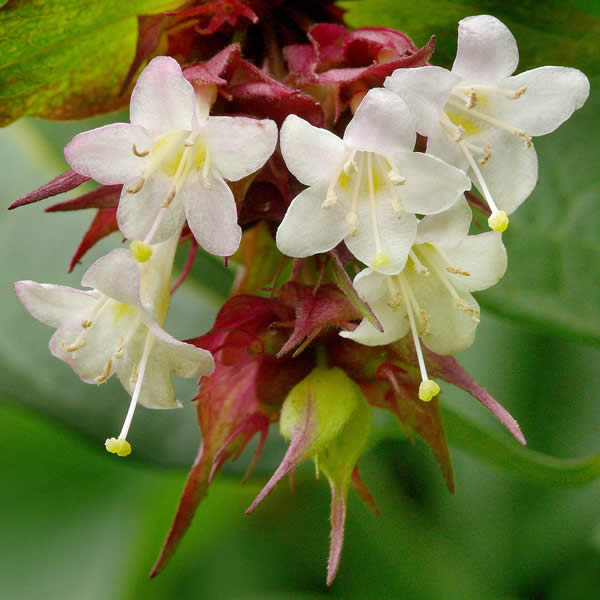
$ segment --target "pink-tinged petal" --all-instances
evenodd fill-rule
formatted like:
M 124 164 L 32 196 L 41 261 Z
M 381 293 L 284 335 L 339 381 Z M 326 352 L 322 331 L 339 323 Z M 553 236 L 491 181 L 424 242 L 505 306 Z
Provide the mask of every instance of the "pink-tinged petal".
M 459 83 L 460 78 L 446 69 L 435 66 L 426 66 L 406 69 L 398 69 L 385 80 L 384 86 L 402 98 L 408 106 L 415 119 L 417 131 L 423 135 L 430 136 L 439 123 L 441 113 L 453 88 Z
M 308 188 L 295 197 L 290 205 L 284 218 L 277 231 L 276 240 L 279 250 L 286 255 L 301 258 L 328 251 L 337 246 L 348 233 L 348 227 L 346 223 L 346 209 L 343 203 L 339 202 L 327 209 L 321 207 L 326 198 L 328 183 L 323 183 Z
M 133 194 L 128 192 L 126 188 L 137 184 L 135 180 L 124 186 L 121 195 L 117 212 L 117 220 L 121 231 L 129 240 L 143 240 L 152 228 L 164 202 L 167 198 L 173 181 L 162 173 L 155 173 L 147 180 L 139 191 Z M 152 239 L 152 243 L 159 243 L 176 234 L 186 221 L 182 201 L 182 194 L 181 190 L 175 196 L 169 205 L 164 211 L 159 226 Z
M 344 135 L 344 142 L 353 149 L 379 153 L 390 157 L 399 152 L 413 150 L 416 139 L 416 123 L 406 103 L 397 94 L 381 88 L 376 88 L 369 91 L 362 100 L 354 116 L 346 128 Z
M 487 163 L 478 167 L 485 182 L 498 208 L 510 215 L 531 194 L 537 182 L 538 172 L 538 165 L 537 156 L 533 145 L 526 147 L 522 139 L 507 131 L 497 129 L 487 131 L 481 142 L 474 137 L 473 143 L 488 143 L 491 149 L 491 154 Z M 482 192 L 482 187 L 471 168 L 468 173 L 474 185 Z
M 445 248 L 451 248 L 456 246 L 462 242 L 467 236 L 472 219 L 472 212 L 470 207 L 463 195 L 452 207 L 438 214 L 426 216 L 419 221 L 416 244 L 427 243 Z
M 478 291 L 486 289 L 499 282 L 505 273 L 507 266 L 507 256 L 501 234 L 494 231 L 489 231 L 478 235 L 468 236 L 457 246 L 453 248 L 446 248 L 445 253 L 450 262 L 450 266 L 469 274 L 468 276 L 449 273 L 449 278 L 465 289 L 472 291 Z
M 289 170 L 303 185 L 312 186 L 322 182 L 328 182 L 335 177 L 336 173 L 347 154 L 347 150 L 342 140 L 332 133 L 325 129 L 316 127 L 297 116 L 293 114 L 287 117 L 281 128 L 280 136 L 281 152 Z
M 64 150 L 65 159 L 76 172 L 83 176 L 90 177 L 103 184 L 121 184 L 131 180 L 143 172 L 145 160 L 135 155 L 133 151 L 134 144 L 140 153 L 150 147 L 151 139 L 148 134 L 143 128 L 121 123 L 116 123 L 78 134 L 67 145 Z
M 202 130 L 202 135 L 210 154 L 211 165 L 215 167 L 224 179 L 231 181 L 237 181 L 261 168 L 274 151 L 277 141 L 277 127 L 274 121 L 268 119 L 260 120 L 243 117 L 209 117 Z
M 160 56 L 153 59 L 140 75 L 131 96 L 130 113 L 131 123 L 144 128 L 155 135 L 175 130 L 183 130 L 190 131 L 197 128 L 195 108 L 195 94 L 192 86 L 183 76 L 180 65 L 174 59 L 164 56 Z
M 394 162 L 397 172 L 406 179 L 402 185 L 396 186 L 397 195 L 404 210 L 414 214 L 435 214 L 447 209 L 456 203 L 471 186 L 471 182 L 464 172 L 452 166 L 433 156 L 416 152 L 403 152 L 402 154 L 398 154 Z
M 495 84 L 512 74 L 517 67 L 519 58 L 516 40 L 510 31 L 504 24 L 494 17 L 489 15 L 478 15 L 463 19 L 459 22 L 457 54 L 451 71 L 460 77 L 468 83 Z
M 218 256 L 231 256 L 238 249 L 241 238 L 241 230 L 237 221 L 237 209 L 231 188 L 219 177 L 214 177 L 209 180 L 210 188 L 203 187 L 198 181 L 188 181 L 178 195 L 181 195 L 188 224 L 199 245 L 209 252 Z
M 384 187 L 384 191 L 377 194 L 375 211 L 377 228 L 381 245 L 381 250 L 377 244 L 373 229 L 373 213 L 368 198 L 360 198 L 357 209 L 359 227 L 355 234 L 350 234 L 345 237 L 345 243 L 354 256 L 369 266 L 373 266 L 373 259 L 381 252 L 389 258 L 389 263 L 377 267 L 377 271 L 388 274 L 396 274 L 404 268 L 408 254 L 416 238 L 417 220 L 414 214 L 405 212 L 399 218 L 392 208 L 391 197 L 386 193 Z
M 330 517 L 331 525 L 330 548 L 327 572 L 327 585 L 330 586 L 335 578 L 339 565 L 343 543 L 346 512 L 347 489 L 338 489 L 334 482 L 330 482 L 332 498 L 331 503 L 331 512 Z
M 69 170 L 53 179 L 53 180 L 22 197 L 11 204 L 8 208 L 10 210 L 54 196 L 68 191 L 77 187 L 89 179 L 89 177 L 83 176 L 73 170 Z
M 130 251 L 123 248 L 118 248 L 94 262 L 82 278 L 82 286 L 94 288 L 109 297 L 129 306 L 140 306 L 140 269 L 139 264 L 133 257 Z
M 545 66 L 525 72 L 507 79 L 501 83 L 500 88 L 515 91 L 525 88 L 527 90 L 517 99 L 509 99 L 499 95 L 489 94 L 494 103 L 490 108 L 490 114 L 516 127 L 522 128 L 531 136 L 540 136 L 552 132 L 571 116 L 575 110 L 581 108 L 589 96 L 590 86 L 588 78 L 579 70 L 565 67 Z M 497 106 L 498 110 L 493 110 Z
M 64 286 L 49 284 L 42 284 L 31 281 L 19 281 L 14 284 L 15 293 L 28 312 L 39 321 L 54 328 L 58 328 L 68 323 L 79 324 L 92 309 L 98 299 L 99 295 L 96 291 L 84 291 Z

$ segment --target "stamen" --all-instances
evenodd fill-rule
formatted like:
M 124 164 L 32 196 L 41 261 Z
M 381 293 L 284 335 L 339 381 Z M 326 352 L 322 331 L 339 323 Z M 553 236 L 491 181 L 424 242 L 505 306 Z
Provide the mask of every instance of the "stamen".
M 108 452 L 116 454 L 121 457 L 125 457 L 131 454 L 131 445 L 126 440 L 122 439 L 112 438 L 108 438 L 105 442 L 105 447 Z
M 137 145 L 133 144 L 132 149 L 133 154 L 138 157 L 143 157 L 147 156 L 150 152 L 149 150 L 143 151 L 139 151 L 136 146 Z
M 86 319 L 81 322 L 81 324 L 82 328 L 86 329 L 92 326 L 92 321 Z
M 135 387 L 132 396 L 130 404 L 123 426 L 118 438 L 110 438 L 106 440 L 105 445 L 107 450 L 120 456 L 128 456 L 131 452 L 131 447 L 126 439 L 140 394 L 144 378 L 144 374 L 148 363 L 149 357 L 155 341 L 154 335 L 148 330 L 141 360 L 139 364 L 139 375 L 136 373 Z
M 108 361 L 105 366 L 103 373 L 99 376 L 95 378 L 96 383 L 101 383 L 105 381 L 110 375 L 110 374 L 112 367 L 112 360 L 108 360 Z
M 362 171 L 364 168 L 364 155 L 361 155 L 361 166 L 363 169 L 357 168 L 357 172 L 354 181 L 352 192 L 352 202 L 351 211 L 346 216 L 346 220 L 349 230 L 352 235 L 356 235 L 359 230 L 359 221 L 357 213 L 358 199 L 362 177 Z
M 409 256 L 414 264 L 415 271 L 420 274 L 424 274 L 425 276 L 429 276 L 429 271 L 420 261 L 413 249 L 409 250 Z
M 372 153 L 368 152 L 367 155 L 367 163 L 368 183 L 371 221 L 376 248 L 376 254 L 372 262 L 372 268 L 379 268 L 390 263 L 390 257 L 382 251 L 382 246 L 378 228 L 374 186 L 373 169 Z
M 78 339 L 80 338 L 76 339 L 74 343 L 69 346 L 63 346 L 66 351 L 70 353 L 74 352 L 86 346 L 86 342 L 85 339 Z
M 402 203 L 398 196 L 398 193 L 395 186 L 405 184 L 406 179 L 394 172 L 397 176 L 401 178 L 403 182 L 393 183 L 391 175 L 393 168 L 389 159 L 377 156 L 377 159 L 384 170 L 389 168 L 388 175 L 385 179 L 387 188 L 390 193 L 391 198 L 390 202 L 395 214 L 399 218 L 404 214 Z
M 354 172 L 358 172 L 358 167 L 354 159 L 357 152 L 356 150 L 353 150 L 350 155 L 350 156 L 343 166 L 343 170 L 346 175 L 349 176 Z
M 333 185 L 328 188 L 325 201 L 321 204 L 323 209 L 328 209 L 335 205 L 337 201 L 337 196 L 334 190 Z
M 491 146 L 488 144 L 486 144 L 482 147 L 478 146 L 467 141 L 464 141 L 465 146 L 471 150 L 478 153 L 483 155 L 482 159 L 478 160 L 480 164 L 483 165 L 487 164 L 491 156 Z
M 125 189 L 127 193 L 133 194 L 138 193 L 143 187 L 145 183 L 145 181 L 144 177 L 139 177 L 134 186 L 126 186 Z
M 524 130 L 513 127 L 476 109 L 470 109 L 468 112 L 469 115 L 474 116 L 485 122 L 487 122 L 501 129 L 503 129 L 521 138 L 526 148 L 532 147 L 532 139 Z M 451 97 L 449 103 L 458 108 L 465 110 L 463 106 L 453 102 Z
M 479 99 L 477 94 L 475 90 L 471 89 L 466 106 L 469 110 L 475 107 L 478 103 Z
M 359 229 L 359 220 L 357 214 L 353 212 L 351 212 L 346 215 L 346 222 L 350 231 L 351 235 L 356 235 Z
M 438 394 L 440 389 L 437 383 L 429 379 L 427 372 L 414 317 L 408 296 L 407 287 L 404 276 L 401 272 L 397 277 L 407 310 L 408 317 L 421 375 L 422 381 L 419 388 L 419 398 L 426 402 L 431 400 L 434 396 Z
M 508 226 L 508 218 L 505 212 L 499 210 L 494 201 L 482 175 L 465 142 L 459 142 L 459 146 L 465 155 L 473 171 L 478 182 L 483 195 L 491 210 L 492 214 L 488 220 L 488 224 L 492 230 L 500 232 L 505 231 Z
M 470 273 L 467 272 L 451 266 L 449 266 L 445 268 L 449 273 L 462 276 L 470 276 Z
M 130 244 L 130 248 L 132 255 L 138 262 L 143 263 L 148 261 L 152 255 L 152 251 L 151 247 L 147 244 L 141 241 L 136 240 Z
M 174 183 L 169 190 L 166 200 L 161 204 L 161 208 L 168 208 L 175 196 L 177 192 L 177 189 L 175 184 Z

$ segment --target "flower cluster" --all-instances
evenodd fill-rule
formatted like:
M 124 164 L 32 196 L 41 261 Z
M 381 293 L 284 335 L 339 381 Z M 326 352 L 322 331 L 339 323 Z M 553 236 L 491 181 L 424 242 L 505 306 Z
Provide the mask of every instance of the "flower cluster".
M 434 41 L 420 50 L 401 32 L 376 27 L 350 32 L 335 20 L 310 27 L 306 41 L 286 44 L 277 60 L 269 53 L 262 64 L 234 42 L 207 60 L 183 65 L 166 55 L 153 58 L 140 75 L 131 96 L 130 123 L 113 124 L 77 135 L 64 150 L 72 170 L 12 205 L 18 206 L 60 193 L 93 178 L 102 187 L 50 209 L 96 208 L 98 212 L 73 261 L 72 267 L 98 239 L 117 229 L 131 243 L 96 261 L 81 279 L 87 291 L 23 280 L 14 285 L 19 298 L 32 316 L 56 329 L 49 348 L 87 383 L 102 384 L 115 372 L 132 399 L 120 436 L 105 441 L 109 451 L 125 457 L 132 451 L 126 438 L 137 402 L 149 408 L 176 408 L 170 375 L 201 378 L 196 405 L 203 441 L 166 543 L 152 574 L 158 573 L 170 558 L 209 485 L 228 458 L 236 459 L 255 433 L 261 436 L 253 467 L 273 422 L 290 444 L 284 460 L 247 512 L 253 511 L 282 477 L 310 458 L 327 477 L 332 490 L 329 584 L 334 580 L 341 554 L 348 489 L 352 486 L 369 507 L 376 507 L 356 465 L 370 433 L 372 407 L 389 411 L 430 446 L 451 491 L 455 482 L 440 414 L 438 378 L 464 388 L 496 415 L 520 443 L 526 443 L 515 420 L 464 372 L 452 355 L 472 345 L 481 311 L 472 293 L 497 284 L 508 266 L 502 238 L 510 215 L 534 189 L 538 163 L 531 137 L 552 132 L 584 103 L 590 90 L 586 77 L 574 68 L 546 67 L 511 76 L 519 62 L 515 39 L 495 17 L 482 15 L 460 21 L 457 56 L 451 71 L 429 65 Z M 189 272 L 197 250 L 232 259 L 239 267 L 235 287 L 210 332 L 182 343 L 163 330 L 169 305 L 173 262 L 179 243 L 189 242 L 192 250 L 176 288 Z M 224 28 L 251 27 L 263 18 L 243 2 L 210 2 L 173 14 L 183 28 L 182 45 L 194 35 L 211 36 Z M 473 208 L 487 215 L 490 230 L 474 233 Z M 469 191 L 473 182 L 483 199 Z

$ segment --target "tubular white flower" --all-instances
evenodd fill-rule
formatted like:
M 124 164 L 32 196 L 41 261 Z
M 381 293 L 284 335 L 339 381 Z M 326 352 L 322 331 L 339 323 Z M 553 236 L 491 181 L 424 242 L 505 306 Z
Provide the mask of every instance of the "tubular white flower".
M 233 195 L 225 180 L 237 181 L 261 168 L 273 152 L 277 141 L 277 127 L 272 120 L 259 120 L 243 117 L 209 117 L 210 94 L 194 93 L 194 88 L 184 77 L 178 63 L 168 56 L 153 59 L 139 77 L 131 97 L 131 124 L 118 123 L 79 134 L 65 147 L 65 157 L 75 171 L 105 184 L 124 184 L 117 214 L 118 225 L 127 238 L 152 243 L 162 242 L 179 231 L 186 218 L 199 244 L 213 254 L 227 256 L 235 253 L 241 238 L 241 230 L 237 222 L 237 211 Z
M 281 130 L 281 150 L 289 170 L 308 187 L 293 200 L 277 232 L 277 245 L 282 252 L 290 256 L 305 257 L 332 249 L 343 240 L 349 249 L 358 259 L 383 273 L 397 273 L 403 268 L 417 232 L 417 214 L 436 214 L 452 206 L 470 186 L 468 178 L 460 171 L 431 156 L 413 152 L 416 137 L 414 121 L 405 103 L 395 95 L 383 89 L 373 89 L 367 93 L 341 139 L 326 130 L 314 127 L 293 114 L 285 120 Z
M 576 69 L 550 66 L 534 69 L 511 77 L 518 64 L 518 52 L 515 39 L 507 27 L 494 17 L 480 14 L 459 21 L 457 55 L 451 71 L 432 66 L 397 70 L 383 84 L 404 99 L 415 116 L 419 133 L 428 136 L 428 152 L 466 171 L 487 202 L 492 213 L 489 222 L 491 228 L 500 232 L 505 230 L 508 224 L 507 214 L 511 214 L 531 193 L 537 181 L 537 157 L 531 141 L 532 136 L 544 135 L 553 131 L 583 105 L 589 94 L 589 82 L 585 75 Z
M 170 298 L 169 290 L 172 267 L 178 236 L 174 236 L 167 241 L 152 247 L 150 257 L 134 248 L 133 253 L 125 249 L 117 249 L 95 262 L 82 278 L 82 285 L 95 289 L 85 291 L 63 286 L 25 281 L 16 282 L 15 289 L 18 297 L 28 311 L 38 320 L 57 329 L 49 343 L 52 354 L 67 363 L 87 383 L 100 384 L 116 373 L 123 386 L 133 397 L 120 436 L 107 441 L 107 450 L 126 456 L 131 450 L 126 438 L 137 402 L 149 408 L 175 408 L 181 405 L 176 400 L 170 373 L 185 377 L 198 377 L 209 374 L 214 370 L 214 362 L 210 352 L 172 338 L 162 327 L 166 319 Z
M 416 242 L 411 249 L 408 261 L 403 271 L 395 275 L 379 273 L 372 269 L 365 269 L 355 277 L 354 286 L 359 294 L 371 307 L 383 328 L 383 332 L 379 331 L 365 318 L 355 330 L 340 332 L 342 336 L 368 346 L 384 345 L 399 340 L 410 331 L 415 345 L 423 382 L 429 382 L 420 344 L 420 340 L 431 350 L 441 355 L 452 354 L 472 345 L 479 318 L 479 307 L 470 292 L 486 289 L 499 281 L 506 270 L 506 253 L 499 233 L 493 231 L 473 236 L 467 236 L 471 212 L 464 199 L 449 210 L 437 215 L 424 217 L 420 222 Z M 436 394 L 434 383 L 425 383 L 421 399 L 428 400 Z

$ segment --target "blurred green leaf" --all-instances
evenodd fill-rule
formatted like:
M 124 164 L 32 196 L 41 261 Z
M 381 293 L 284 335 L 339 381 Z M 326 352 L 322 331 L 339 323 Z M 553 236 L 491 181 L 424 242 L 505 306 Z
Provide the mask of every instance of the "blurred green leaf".
M 0 9 L 0 125 L 3 126 L 22 116 L 29 115 L 55 119 L 80 118 L 116 109 L 127 103 L 128 97 L 118 95 L 135 54 L 138 32 L 137 15 L 159 13 L 180 5 L 182 0 L 107 0 L 91 3 L 85 0 L 15 0 Z
M 520 71 L 544 65 L 562 65 L 576 67 L 591 75 L 600 73 L 600 63 L 597 58 L 600 51 L 600 13 L 596 0 L 522 0 L 518 2 L 507 2 L 503 0 L 424 0 L 420 2 L 399 2 L 395 0 L 347 0 L 339 4 L 348 10 L 346 20 L 353 26 L 389 26 L 405 32 L 412 37 L 417 45 L 424 45 L 431 35 L 436 35 L 436 50 L 433 57 L 433 63 L 450 68 L 455 56 L 458 21 L 467 16 L 481 14 L 495 15 L 509 27 L 518 41 L 520 56 Z
M 600 479 L 600 454 L 584 458 L 572 459 L 556 458 L 520 445 L 506 434 L 498 432 L 487 426 L 475 422 L 445 403 L 443 413 L 450 444 L 472 454 L 476 458 L 487 462 L 501 469 L 520 476 L 527 480 L 555 486 L 575 486 L 584 485 Z

